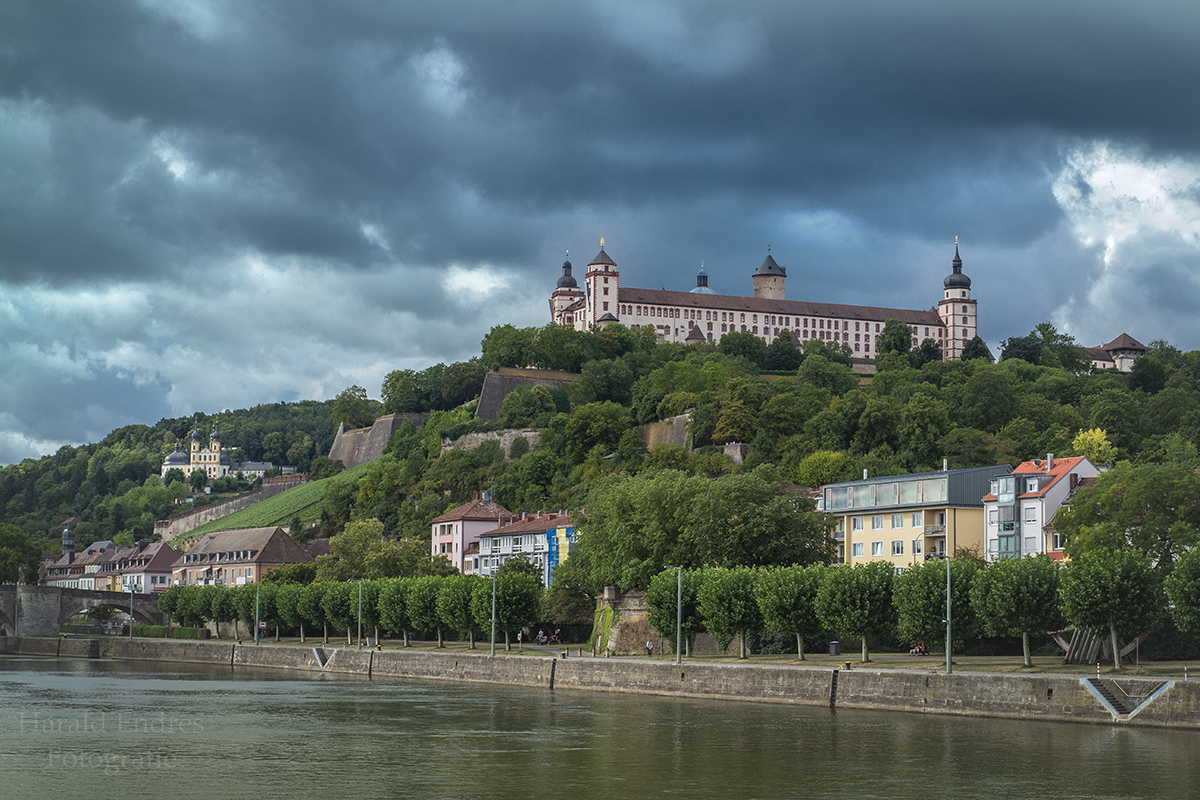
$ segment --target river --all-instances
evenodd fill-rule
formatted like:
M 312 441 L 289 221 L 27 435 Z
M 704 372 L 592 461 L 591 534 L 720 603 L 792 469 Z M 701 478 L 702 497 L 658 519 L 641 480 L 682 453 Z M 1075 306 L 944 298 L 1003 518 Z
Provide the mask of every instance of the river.
M 849 800 L 966 798 L 1194 798 L 1200 795 L 1200 732 L 1016 721 L 663 698 L 511 687 L 323 678 L 194 665 L 0 656 L 4 724 L 0 726 L 0 798 L 313 798 L 643 798 L 845 798 Z

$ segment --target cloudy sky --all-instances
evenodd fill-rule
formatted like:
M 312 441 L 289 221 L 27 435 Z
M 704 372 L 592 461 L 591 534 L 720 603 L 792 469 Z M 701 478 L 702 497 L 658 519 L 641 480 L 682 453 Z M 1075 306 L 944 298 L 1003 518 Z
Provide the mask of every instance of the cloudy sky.
M 717 292 L 746 295 L 767 248 L 789 271 L 788 298 L 918 308 L 936 303 L 957 236 L 979 306 L 980 332 L 993 345 L 1046 319 L 1090 346 L 1127 332 L 1145 343 L 1160 337 L 1186 349 L 1200 349 L 1200 63 L 1194 44 L 1200 9 L 1195 2 L 798 2 L 754 3 L 638 0 L 465 2 L 170 0 L 68 2 L 7 0 L 0 16 L 0 464 L 99 439 L 118 425 L 281 400 L 326 399 L 357 382 L 375 398 L 387 371 L 469 358 L 493 324 L 541 325 L 566 250 L 580 267 L 596 253 L 602 235 L 626 285 L 688 289 L 702 261 Z

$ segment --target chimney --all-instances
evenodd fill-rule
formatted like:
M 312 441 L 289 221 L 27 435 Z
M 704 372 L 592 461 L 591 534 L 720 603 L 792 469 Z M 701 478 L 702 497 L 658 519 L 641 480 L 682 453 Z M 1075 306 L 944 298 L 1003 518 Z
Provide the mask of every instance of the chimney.
M 948 471 L 948 460 L 947 458 L 943 458 L 943 471 Z
M 1054 463 L 1053 458 L 1053 453 L 1048 453 L 1046 461 L 1046 469 L 1047 473 L 1051 472 L 1053 468 Z
M 868 478 L 868 471 L 865 467 L 863 470 L 863 480 L 867 480 Z

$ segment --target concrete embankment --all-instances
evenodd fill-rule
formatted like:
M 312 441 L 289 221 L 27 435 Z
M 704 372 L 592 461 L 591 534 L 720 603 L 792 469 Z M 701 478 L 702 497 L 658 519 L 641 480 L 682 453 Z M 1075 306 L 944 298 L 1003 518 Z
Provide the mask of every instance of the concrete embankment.
M 268 645 L 142 639 L 72 638 L 0 638 L 0 652 L 24 655 L 122 659 L 227 665 L 231 668 L 262 668 L 376 678 L 437 680 L 514 685 L 548 689 L 575 689 L 864 709 L 1200 729 L 1200 683 L 1167 679 L 1107 677 L 1098 685 L 1085 676 L 1071 675 L 926 672 L 861 668 L 847 670 L 805 666 L 661 661 L 618 658 L 551 658 L 534 655 L 490 657 L 484 652 L 401 650 L 374 651 L 332 646 Z

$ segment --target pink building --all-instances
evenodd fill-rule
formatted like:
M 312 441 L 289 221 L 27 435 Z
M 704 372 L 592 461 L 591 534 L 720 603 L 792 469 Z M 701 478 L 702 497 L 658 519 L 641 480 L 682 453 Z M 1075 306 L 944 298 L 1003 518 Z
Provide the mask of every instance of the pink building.
M 476 553 L 481 534 L 496 529 L 502 520 L 508 520 L 517 516 L 492 500 L 491 492 L 485 492 L 478 498 L 441 515 L 432 520 L 431 557 L 445 556 L 459 572 L 468 573 L 472 571 L 472 562 L 467 559 L 468 549 L 475 545 L 472 551 Z

